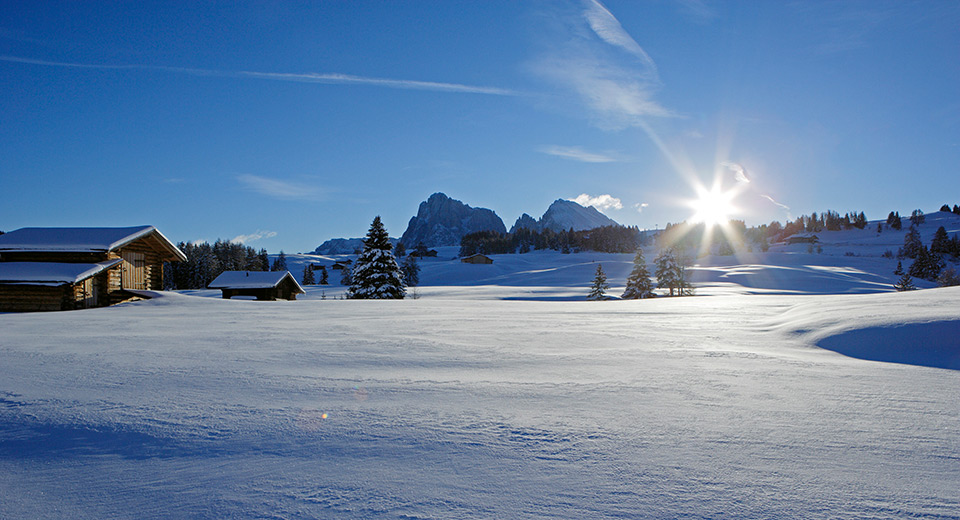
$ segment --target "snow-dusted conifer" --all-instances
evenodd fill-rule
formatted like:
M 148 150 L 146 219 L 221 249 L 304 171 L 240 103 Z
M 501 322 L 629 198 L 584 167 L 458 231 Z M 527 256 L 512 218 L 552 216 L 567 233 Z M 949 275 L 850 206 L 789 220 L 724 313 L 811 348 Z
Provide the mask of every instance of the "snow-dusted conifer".
M 609 287 L 606 276 L 602 269 L 602 264 L 598 264 L 592 288 L 587 298 L 589 300 L 606 300 L 605 292 Z
M 623 299 L 636 299 L 654 297 L 653 290 L 654 286 L 647 268 L 642 249 L 638 248 L 635 255 L 633 269 L 626 282 L 626 288 L 622 296 Z
M 304 268 L 302 281 L 303 285 L 313 285 L 316 283 L 314 274 L 312 266 L 308 264 Z
M 679 252 L 672 248 L 663 249 L 654 261 L 655 265 L 655 275 L 657 279 L 657 285 L 661 288 L 668 288 L 670 296 L 681 296 L 693 294 L 693 287 L 686 278 L 685 263 Z
M 347 297 L 351 299 L 404 299 L 405 292 L 402 274 L 394 256 L 388 235 L 378 215 L 373 221 L 364 241 L 364 249 L 356 261 L 351 274 L 352 282 L 349 289 Z

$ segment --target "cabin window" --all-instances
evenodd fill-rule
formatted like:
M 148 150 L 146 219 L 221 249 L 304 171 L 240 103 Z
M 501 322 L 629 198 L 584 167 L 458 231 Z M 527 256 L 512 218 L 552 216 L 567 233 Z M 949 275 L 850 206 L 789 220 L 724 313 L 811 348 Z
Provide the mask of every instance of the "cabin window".
M 124 252 L 122 255 L 123 259 L 122 278 L 122 288 L 127 289 L 146 290 L 145 261 L 144 254 L 136 252 Z

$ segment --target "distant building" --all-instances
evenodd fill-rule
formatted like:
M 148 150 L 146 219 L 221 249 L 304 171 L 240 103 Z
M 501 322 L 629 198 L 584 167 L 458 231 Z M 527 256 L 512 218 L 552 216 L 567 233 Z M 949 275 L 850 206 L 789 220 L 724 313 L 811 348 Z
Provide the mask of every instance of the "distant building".
M 153 226 L 117 228 L 24 228 L 0 235 L 0 312 L 19 312 L 69 310 L 107 306 L 131 299 L 145 297 L 140 291 L 163 289 L 163 261 L 186 261 L 186 256 Z
M 223 299 L 229 299 L 234 296 L 252 296 L 259 300 L 267 300 L 272 301 L 278 299 L 295 300 L 297 294 L 305 294 L 304 290 L 289 271 L 224 271 L 207 286 L 211 289 L 221 289 Z
M 494 260 L 488 257 L 482 254 L 475 254 L 465 257 L 461 258 L 461 262 L 465 263 L 476 264 L 492 264 Z
M 787 238 L 785 242 L 789 245 L 796 244 L 813 244 L 819 241 L 818 237 L 815 235 L 794 235 Z
M 409 256 L 420 258 L 434 257 L 438 257 L 438 252 L 433 249 L 429 249 L 431 250 L 421 251 L 415 250 L 409 253 Z
M 336 260 L 332 266 L 332 269 L 337 270 L 342 270 L 346 269 L 349 270 L 352 264 L 352 260 L 346 259 L 348 260 L 337 261 Z

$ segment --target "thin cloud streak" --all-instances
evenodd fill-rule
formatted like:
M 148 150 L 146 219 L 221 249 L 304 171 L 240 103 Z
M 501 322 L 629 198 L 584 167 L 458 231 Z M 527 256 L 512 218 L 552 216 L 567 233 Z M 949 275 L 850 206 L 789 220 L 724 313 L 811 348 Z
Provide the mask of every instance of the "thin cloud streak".
M 644 209 L 648 207 L 650 205 L 647 203 L 638 203 L 633 206 L 637 211 L 638 213 L 642 213 Z
M 623 49 L 640 59 L 650 70 L 654 77 L 658 76 L 655 63 L 636 41 L 625 31 L 617 18 L 598 0 L 585 0 L 587 8 L 584 13 L 586 20 L 595 34 L 609 44 Z
M 303 199 L 308 200 L 318 198 L 320 194 L 319 190 L 312 186 L 247 174 L 237 176 L 237 180 L 248 190 L 275 198 L 288 200 Z
M 587 163 L 604 163 L 617 162 L 618 160 L 612 156 L 586 151 L 578 147 L 547 146 L 538 149 L 541 153 Z
M 519 92 L 508 89 L 451 83 L 369 77 L 335 73 L 282 73 L 247 71 L 231 71 L 133 64 L 127 65 L 91 64 L 49 61 L 2 55 L 0 61 L 56 67 L 101 70 L 144 70 L 186 74 L 207 77 L 244 78 L 305 83 L 366 85 L 398 89 L 507 96 L 520 96 Z

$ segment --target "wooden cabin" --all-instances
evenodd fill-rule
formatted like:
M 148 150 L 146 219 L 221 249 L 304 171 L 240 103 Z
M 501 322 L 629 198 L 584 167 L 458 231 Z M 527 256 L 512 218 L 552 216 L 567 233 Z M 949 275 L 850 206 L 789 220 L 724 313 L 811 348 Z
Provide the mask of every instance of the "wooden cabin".
M 295 300 L 297 294 L 305 294 L 304 290 L 289 271 L 225 271 L 207 286 L 211 289 L 221 289 L 223 299 L 229 299 L 234 296 L 252 296 L 259 300 L 273 301 L 277 299 Z
M 18 312 L 68 310 L 107 306 L 144 295 L 134 291 L 163 290 L 163 261 L 186 261 L 185 255 L 152 225 L 120 228 L 24 228 L 0 235 L 0 312 Z
M 334 270 L 345 270 L 343 269 L 349 270 L 352 264 L 352 260 L 349 259 L 345 260 L 341 260 L 335 261 L 331 268 Z
M 485 255 L 477 253 L 479 254 L 476 254 L 461 258 L 461 263 L 480 264 L 492 264 L 494 260 Z
M 820 241 L 816 235 L 794 235 L 787 238 L 786 242 L 788 245 L 799 244 L 814 244 Z

